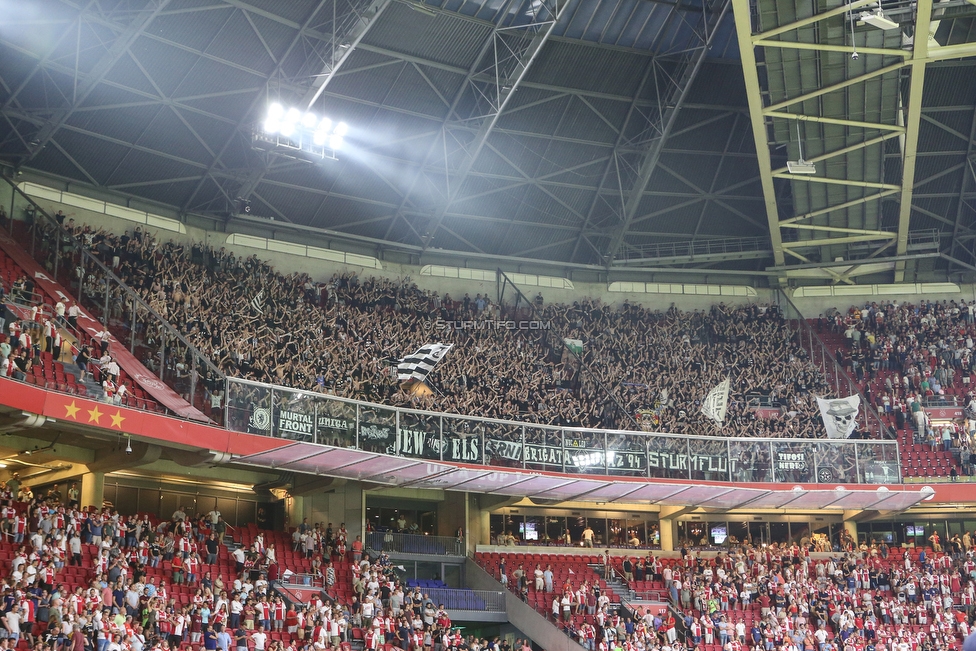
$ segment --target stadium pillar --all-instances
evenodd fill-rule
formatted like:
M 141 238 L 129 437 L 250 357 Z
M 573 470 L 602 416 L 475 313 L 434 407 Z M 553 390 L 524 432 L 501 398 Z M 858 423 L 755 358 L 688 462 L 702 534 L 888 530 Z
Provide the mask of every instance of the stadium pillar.
M 659 517 L 659 525 L 661 545 L 661 551 L 674 551 L 675 548 L 674 543 L 677 516 L 687 511 L 688 507 L 678 507 L 662 506 Z
M 297 527 L 301 524 L 304 517 L 304 496 L 300 495 L 296 496 L 289 494 L 285 501 L 285 515 L 286 529 L 293 527 Z
M 105 476 L 104 472 L 87 472 L 82 475 L 81 480 L 81 506 L 94 506 L 100 509 L 104 500 L 104 480 Z

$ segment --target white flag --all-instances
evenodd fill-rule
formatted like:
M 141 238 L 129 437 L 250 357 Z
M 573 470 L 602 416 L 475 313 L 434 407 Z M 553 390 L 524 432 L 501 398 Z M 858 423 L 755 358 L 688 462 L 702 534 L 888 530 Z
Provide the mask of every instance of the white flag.
M 859 395 L 854 395 L 841 399 L 825 399 L 817 397 L 817 402 L 826 430 L 828 438 L 848 438 L 857 426 L 857 417 L 860 406 L 861 399 Z
M 398 380 L 402 381 L 415 380 L 421 382 L 425 380 L 428 374 L 453 344 L 434 343 L 425 345 L 412 355 L 404 358 L 398 363 Z
M 708 418 L 713 420 L 720 425 L 724 424 L 725 419 L 728 407 L 728 399 L 730 391 L 730 380 L 727 378 L 708 393 L 703 402 L 701 409 L 702 413 Z

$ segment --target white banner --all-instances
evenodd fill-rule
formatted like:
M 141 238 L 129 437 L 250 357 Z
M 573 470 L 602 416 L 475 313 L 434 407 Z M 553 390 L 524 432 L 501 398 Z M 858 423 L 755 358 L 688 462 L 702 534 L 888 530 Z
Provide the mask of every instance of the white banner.
M 826 430 L 828 438 L 848 438 L 857 426 L 857 417 L 861 400 L 859 395 L 854 395 L 839 399 L 829 399 L 817 398 L 817 402 Z
M 728 399 L 730 391 L 730 380 L 727 378 L 708 393 L 703 402 L 701 410 L 706 417 L 713 420 L 720 426 L 724 423 L 728 407 Z

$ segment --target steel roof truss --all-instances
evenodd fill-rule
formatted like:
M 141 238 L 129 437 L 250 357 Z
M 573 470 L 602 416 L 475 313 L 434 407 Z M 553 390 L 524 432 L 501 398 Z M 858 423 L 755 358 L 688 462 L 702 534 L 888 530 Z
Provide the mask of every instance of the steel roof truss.
M 83 80 L 78 80 L 78 71 L 75 69 L 75 93 L 69 105 L 56 109 L 38 130 L 31 140 L 31 149 L 21 163 L 26 163 L 35 158 L 66 121 L 70 118 L 76 108 L 81 105 L 121 58 L 127 53 L 132 45 L 161 11 L 168 5 L 171 0 L 155 0 L 139 11 L 124 30 L 95 64 Z
M 701 39 L 700 46 L 686 51 L 681 55 L 674 73 L 667 77 L 669 83 L 663 91 L 658 83 L 658 75 L 654 74 L 658 101 L 654 118 L 648 120 L 648 128 L 641 131 L 640 151 L 631 156 L 617 155 L 614 170 L 617 174 L 617 183 L 623 202 L 619 214 L 614 211 L 618 222 L 612 238 L 603 254 L 603 262 L 607 267 L 611 266 L 640 210 L 644 195 L 654 171 L 658 166 L 663 149 L 672 131 L 685 100 L 718 31 L 719 26 L 731 7 L 731 0 L 723 0 L 720 10 L 710 13 L 703 12 L 694 31 Z M 611 210 L 616 207 L 610 203 Z
M 926 59 L 928 55 L 928 36 L 933 4 L 932 0 L 918 0 L 916 8 L 915 36 L 912 53 L 910 78 L 907 105 L 903 103 L 906 132 L 903 142 L 902 161 L 902 178 L 897 237 L 896 255 L 903 255 L 907 253 L 912 201 L 916 163 L 916 156 L 922 112 L 922 105 Z M 895 268 L 894 283 L 904 282 L 906 262 L 898 262 Z M 920 33 L 923 37 L 917 38 Z
M 460 90 L 465 102 L 453 104 L 458 119 L 448 121 L 444 126 L 443 145 L 445 174 L 437 179 L 442 197 L 431 215 L 423 245 L 425 250 L 430 247 L 451 206 L 458 198 L 468 176 L 500 117 L 532 65 L 569 3 L 557 0 L 539 0 L 538 6 L 533 5 L 533 22 L 526 25 L 509 25 L 506 18 L 493 29 L 486 48 Z M 478 129 L 472 138 L 467 129 L 472 125 Z

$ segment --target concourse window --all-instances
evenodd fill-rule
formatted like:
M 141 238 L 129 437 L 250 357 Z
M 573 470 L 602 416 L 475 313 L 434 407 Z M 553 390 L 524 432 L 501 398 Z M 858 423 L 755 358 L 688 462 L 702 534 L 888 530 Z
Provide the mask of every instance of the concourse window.
M 748 523 L 742 522 L 729 522 L 729 542 L 730 546 L 740 544 L 749 537 Z
M 779 545 L 788 545 L 790 542 L 789 522 L 773 522 L 769 524 L 770 536 L 770 543 L 775 543 Z
M 556 517 L 550 516 L 544 519 L 546 520 L 545 528 L 548 544 L 558 545 L 563 543 L 565 540 L 567 525 L 566 517 Z

